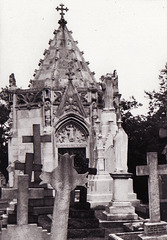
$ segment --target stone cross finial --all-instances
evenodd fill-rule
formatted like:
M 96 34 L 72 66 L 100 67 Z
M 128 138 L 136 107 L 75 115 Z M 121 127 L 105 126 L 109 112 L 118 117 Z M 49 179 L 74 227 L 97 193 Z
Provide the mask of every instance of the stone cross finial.
M 70 10 L 66 7 L 67 8 L 64 8 L 64 4 L 60 4 L 60 5 L 61 6 L 56 8 L 57 11 L 62 11 L 60 12 L 61 18 L 62 19 L 64 19 L 64 15 L 65 15 L 64 11 L 68 12 L 66 11 Z
M 64 8 L 64 5 L 62 4 L 61 3 L 59 8 L 58 6 L 56 9 L 58 12 L 60 9 L 61 13 L 60 11 L 61 19 L 57 22 L 62 26 L 63 30 L 64 28 L 67 23 L 67 22 L 64 18 L 65 13 L 63 12 L 66 11 L 66 13 L 69 9 L 68 8 Z
M 66 240 L 67 238 L 68 222 L 69 211 L 70 199 L 70 192 L 76 188 L 76 186 L 84 186 L 87 182 L 87 178 L 88 173 L 82 174 L 78 174 L 77 172 L 73 167 L 74 156 L 73 155 L 71 156 L 67 153 L 63 155 L 60 155 L 60 159 L 58 167 L 51 172 L 42 172 L 42 173 L 40 177 L 43 181 L 39 184 L 47 183 L 51 184 L 51 185 L 56 191 L 55 200 L 54 204 L 53 217 L 51 231 L 51 240 Z

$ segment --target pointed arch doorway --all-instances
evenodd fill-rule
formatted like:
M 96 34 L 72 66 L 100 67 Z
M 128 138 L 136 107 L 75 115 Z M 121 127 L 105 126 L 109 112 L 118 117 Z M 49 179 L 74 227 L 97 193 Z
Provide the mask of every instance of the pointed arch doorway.
M 80 174 L 86 173 L 88 166 L 88 161 L 86 157 L 86 148 L 58 148 L 58 153 L 62 155 L 66 153 L 68 153 L 70 155 L 74 155 L 74 164 L 73 162 L 75 170 Z
M 88 160 L 86 157 L 86 148 L 59 148 L 58 151 L 58 153 L 62 155 L 66 153 L 67 153 L 70 155 L 74 155 L 74 168 L 79 174 L 83 174 L 87 172 L 88 168 L 89 161 Z M 87 201 L 87 190 L 85 187 L 81 186 L 77 186 L 71 193 L 70 204 L 71 207 L 75 207 L 78 206 L 82 208 L 83 205 L 84 207 Z
M 74 160 L 73 164 L 74 168 L 78 173 L 79 174 L 83 174 L 87 172 L 88 168 L 89 162 L 87 157 L 89 157 L 89 134 L 88 130 L 84 124 L 80 121 L 73 117 L 69 117 L 71 118 L 66 119 L 57 126 L 55 137 L 57 152 L 57 153 L 62 155 L 66 153 L 70 155 L 74 155 Z M 77 186 L 75 190 L 71 193 L 71 205 L 72 207 L 79 206 L 85 206 L 87 199 L 87 190 L 85 187 L 81 186 Z

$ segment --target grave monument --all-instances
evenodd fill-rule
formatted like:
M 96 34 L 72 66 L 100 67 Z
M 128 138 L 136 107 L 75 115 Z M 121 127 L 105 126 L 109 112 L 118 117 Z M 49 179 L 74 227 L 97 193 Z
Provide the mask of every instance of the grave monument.
M 30 240 L 28 239 L 35 240 L 37 239 L 42 240 L 50 240 L 50 235 L 47 231 L 42 229 L 41 227 L 37 227 L 37 225 L 35 224 L 28 224 L 28 199 L 42 198 L 44 194 L 44 190 L 39 188 L 29 188 L 29 176 L 20 174 L 19 176 L 18 174 L 18 188 L 3 188 L 2 191 L 2 198 L 5 199 L 9 199 L 13 200 L 13 198 L 17 198 L 17 225 L 8 225 L 7 228 L 2 228 L 0 232 L 0 240 L 23 240 L 21 239 Z
M 144 240 L 148 239 L 153 240 L 162 240 L 160 239 L 166 240 L 167 238 L 167 223 L 163 221 L 161 221 L 160 210 L 160 203 L 159 184 L 159 180 L 158 176 L 161 175 L 166 175 L 167 173 L 167 166 L 166 164 L 160 165 L 158 165 L 157 153 L 155 152 L 151 152 L 147 153 L 147 166 L 137 166 L 136 171 L 136 175 L 141 176 L 148 176 L 148 180 L 149 198 L 149 217 L 150 217 L 149 221 L 144 223 L 144 234 L 140 235 L 139 238 L 140 239 Z
M 160 194 L 162 210 L 164 212 L 163 216 L 165 219 L 166 221 L 167 217 L 167 193 L 166 189 L 167 179 L 167 175 L 161 175 L 160 188 Z M 167 124 L 166 122 L 164 126 L 162 127 L 164 128 L 160 128 L 159 133 L 160 138 L 165 140 L 163 141 L 166 143 L 167 143 Z M 167 160 L 167 144 L 166 144 L 164 148 L 162 152 L 163 155 L 165 155 L 165 159 Z
M 58 165 L 58 154 L 70 153 L 74 155 L 74 168 L 83 168 L 87 164 L 89 158 L 89 167 L 97 168 L 97 175 L 89 176 L 88 189 L 88 200 L 92 206 L 103 205 L 107 205 L 111 200 L 118 187 L 118 184 L 113 184 L 113 177 L 109 173 L 117 173 L 117 180 L 122 179 L 122 174 L 125 174 L 124 182 L 128 183 L 130 176 L 127 172 L 127 136 L 121 126 L 121 118 L 119 109 L 120 97 L 118 86 L 118 76 L 116 71 L 101 77 L 100 84 L 95 80 L 94 73 L 88 68 L 89 62 L 84 61 L 83 54 L 78 47 L 72 36 L 72 32 L 67 29 L 67 22 L 64 17 L 65 13 L 68 9 L 62 4 L 57 8 L 61 16 L 58 30 L 54 30 L 54 38 L 49 41 L 49 48 L 44 51 L 44 58 L 39 61 L 39 69 L 35 71 L 33 80 L 30 80 L 30 84 L 28 89 L 21 89 L 16 86 L 16 80 L 13 73 L 11 74 L 9 80 L 10 100 L 11 104 L 10 123 L 11 127 L 9 145 L 9 158 L 10 168 L 13 169 L 16 160 L 24 164 L 26 153 L 34 153 L 34 160 L 36 164 L 43 164 L 43 171 L 52 172 Z M 16 170 L 9 172 L 9 185 L 13 186 L 17 176 Z M 39 173 L 35 173 L 32 177 L 36 182 L 39 178 Z M 128 193 L 128 188 L 122 188 L 122 192 L 126 191 L 126 197 Z M 133 193 L 129 192 L 132 198 Z

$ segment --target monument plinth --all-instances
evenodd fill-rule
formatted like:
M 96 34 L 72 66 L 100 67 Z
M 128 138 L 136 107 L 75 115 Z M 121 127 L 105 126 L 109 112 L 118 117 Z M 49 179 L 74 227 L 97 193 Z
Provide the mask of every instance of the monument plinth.
M 128 180 L 131 176 L 133 174 L 128 173 L 124 173 L 119 172 L 115 173 L 112 173 L 110 174 L 113 179 L 113 186 L 114 190 L 113 199 L 107 207 L 103 213 L 107 220 L 136 220 L 138 217 L 136 213 L 135 214 L 135 209 L 129 201 L 128 198 L 128 194 L 129 184 Z

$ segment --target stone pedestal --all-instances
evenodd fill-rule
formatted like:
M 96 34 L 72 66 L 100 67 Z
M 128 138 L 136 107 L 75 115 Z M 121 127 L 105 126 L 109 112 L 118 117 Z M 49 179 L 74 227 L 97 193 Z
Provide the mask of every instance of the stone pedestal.
M 113 180 L 108 173 L 104 175 L 100 175 L 92 176 L 89 182 L 89 185 L 87 199 L 91 206 L 92 207 L 101 206 L 99 205 L 106 206 L 107 206 L 112 199 L 113 197 Z
M 167 240 L 167 223 L 162 221 L 161 222 L 155 223 L 148 222 L 144 224 L 144 234 L 139 235 L 139 239 L 144 240 Z
M 133 206 L 135 207 L 139 205 L 140 204 L 140 200 L 137 199 L 137 195 L 138 194 L 134 193 L 133 186 L 133 181 L 130 177 L 128 180 L 129 184 L 128 185 L 128 198 L 132 205 Z
M 128 184 L 129 184 L 128 180 L 131 176 L 131 174 L 127 173 L 113 173 L 115 174 L 110 174 L 113 179 L 113 193 L 114 193 L 112 202 L 106 208 L 104 212 L 103 212 L 107 220 L 134 220 L 138 218 L 137 214 L 135 213 L 135 209 L 129 201 L 128 198 Z

